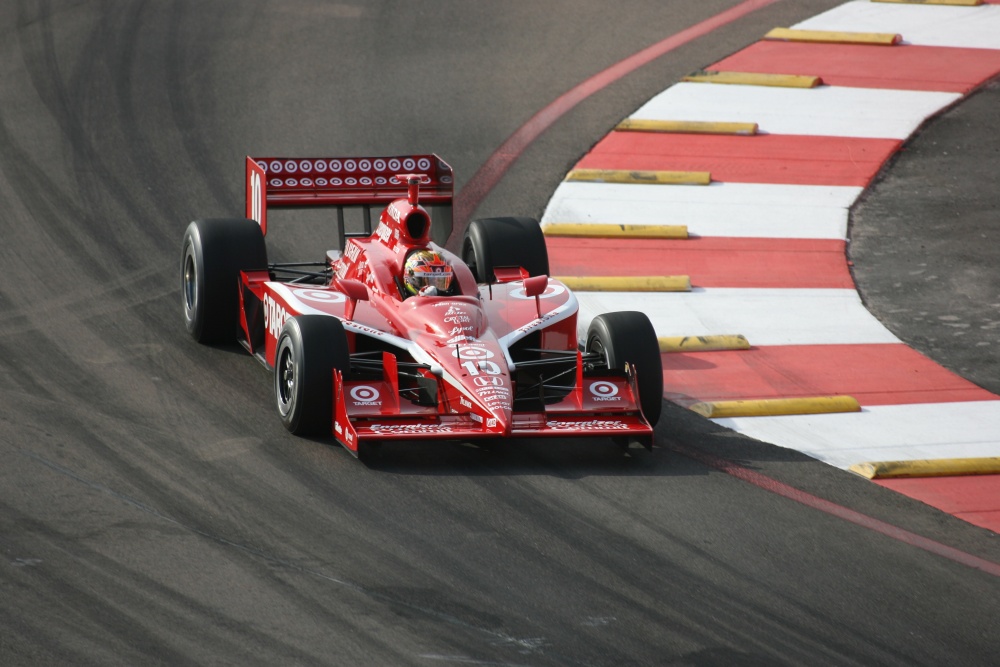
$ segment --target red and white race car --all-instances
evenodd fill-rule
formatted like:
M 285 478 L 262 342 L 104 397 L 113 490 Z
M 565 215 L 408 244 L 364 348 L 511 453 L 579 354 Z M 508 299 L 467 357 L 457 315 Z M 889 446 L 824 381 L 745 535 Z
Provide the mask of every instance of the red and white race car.
M 423 440 L 603 436 L 650 446 L 662 399 L 662 368 L 657 338 L 646 315 L 636 312 L 607 313 L 594 318 L 584 339 L 577 339 L 578 302 L 564 284 L 550 277 L 545 241 L 536 220 L 517 217 L 473 220 L 464 235 L 461 258 L 431 241 L 431 210 L 449 215 L 453 194 L 453 170 L 435 154 L 380 158 L 246 158 L 246 219 L 202 219 L 189 224 L 184 236 L 181 275 L 185 323 L 192 336 L 201 343 L 239 342 L 273 373 L 275 402 L 281 420 L 293 434 L 332 435 L 355 456 L 363 455 L 367 443 L 405 439 Z M 342 250 L 329 250 L 324 261 L 269 265 L 265 241 L 268 209 L 281 206 L 327 206 L 335 209 Z M 344 232 L 344 208 L 362 209 L 365 231 L 353 234 Z M 371 230 L 371 210 L 378 212 L 377 226 Z

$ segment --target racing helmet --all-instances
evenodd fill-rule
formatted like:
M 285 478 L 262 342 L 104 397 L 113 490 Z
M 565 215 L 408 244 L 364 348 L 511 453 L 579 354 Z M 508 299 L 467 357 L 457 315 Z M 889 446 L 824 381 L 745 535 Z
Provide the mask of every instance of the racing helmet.
M 453 279 L 453 269 L 437 252 L 427 249 L 422 249 L 411 253 L 404 263 L 403 276 L 407 293 L 411 295 L 417 294 L 425 287 L 434 287 L 438 293 L 446 292 L 450 287 Z

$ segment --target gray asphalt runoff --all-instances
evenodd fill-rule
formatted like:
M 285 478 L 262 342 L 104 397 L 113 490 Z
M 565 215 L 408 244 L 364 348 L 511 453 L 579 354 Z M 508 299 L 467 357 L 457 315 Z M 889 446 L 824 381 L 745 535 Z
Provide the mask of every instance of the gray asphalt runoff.
M 653 451 L 623 451 L 603 440 L 503 442 L 486 449 L 452 442 L 383 447 L 382 457 L 364 466 L 329 439 L 292 438 L 274 413 L 270 375 L 239 348 L 198 346 L 183 329 L 178 275 L 182 232 L 192 218 L 242 216 L 244 155 L 351 156 L 438 152 L 456 169 L 459 189 L 509 135 L 561 93 L 643 48 L 735 5 L 735 0 L 693 2 L 629 0 L 335 2 L 313 1 L 94 2 L 26 0 L 0 3 L 0 588 L 1 665 L 921 665 L 995 664 L 1000 597 L 997 578 L 797 503 L 700 463 L 684 451 L 725 458 L 777 481 L 993 562 L 1000 562 L 998 536 L 800 454 L 746 439 L 667 403 Z M 922 331 L 908 314 L 896 331 L 943 341 L 973 336 L 989 316 L 893 300 L 910 276 L 869 277 L 883 259 L 867 254 L 865 234 L 889 234 L 896 262 L 925 264 L 941 284 L 962 273 L 996 236 L 984 191 L 994 192 L 995 154 L 978 152 L 996 136 L 988 106 L 974 123 L 962 106 L 925 131 L 894 166 L 855 221 L 852 251 L 866 297 L 883 316 L 907 307 L 925 323 L 969 323 L 964 337 Z M 479 208 L 476 215 L 538 215 L 568 167 L 619 120 L 679 78 L 750 44 L 770 29 L 812 17 L 840 0 L 777 2 L 657 60 L 585 101 L 537 139 Z M 325 219 L 302 221 L 273 218 L 268 251 L 274 261 L 320 259 L 335 235 Z M 906 260 L 901 254 L 923 220 L 950 226 L 932 239 L 955 245 Z M 938 151 L 949 150 L 947 171 L 918 164 Z M 882 196 L 913 169 L 920 183 Z M 982 185 L 950 180 L 951 169 L 967 169 Z M 969 300 L 997 304 L 994 291 Z
M 995 131 L 1000 112 L 1000 82 L 992 81 L 956 107 L 934 119 L 906 145 L 852 212 L 849 255 L 854 262 L 854 275 L 866 306 L 894 333 L 911 346 L 965 378 L 993 392 L 1000 393 L 1000 192 L 996 175 L 1000 172 L 1000 135 Z

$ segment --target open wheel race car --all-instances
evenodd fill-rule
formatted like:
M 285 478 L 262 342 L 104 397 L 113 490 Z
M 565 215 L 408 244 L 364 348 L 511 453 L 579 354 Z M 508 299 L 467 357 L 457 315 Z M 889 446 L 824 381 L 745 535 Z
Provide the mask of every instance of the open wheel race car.
M 578 340 L 578 302 L 564 284 L 550 277 L 545 240 L 535 219 L 516 217 L 473 220 L 464 235 L 460 258 L 431 240 L 432 209 L 449 224 L 454 182 L 451 168 L 434 154 L 381 158 L 246 158 L 246 219 L 207 219 L 191 222 L 184 234 L 181 281 L 186 329 L 200 343 L 227 343 L 236 340 L 273 373 L 275 402 L 280 419 L 292 434 L 333 435 L 351 454 L 363 456 L 366 444 L 382 441 L 602 436 L 650 446 L 662 399 L 662 366 L 657 339 L 649 319 L 640 312 L 605 313 L 594 318 L 582 340 Z M 323 261 L 288 264 L 269 263 L 265 241 L 268 209 L 281 206 L 325 206 L 335 208 L 341 249 L 328 251 Z M 346 233 L 343 210 L 354 207 L 364 213 L 364 232 Z M 371 210 L 379 211 L 377 227 L 372 231 Z

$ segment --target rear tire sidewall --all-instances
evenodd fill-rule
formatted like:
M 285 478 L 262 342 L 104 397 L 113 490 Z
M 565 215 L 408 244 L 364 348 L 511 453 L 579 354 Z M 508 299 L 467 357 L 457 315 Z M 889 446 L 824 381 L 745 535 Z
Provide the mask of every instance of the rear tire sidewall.
M 274 371 L 274 391 L 276 407 L 281 421 L 290 432 L 297 435 L 331 435 L 333 420 L 333 372 L 335 368 L 346 374 L 349 368 L 349 353 L 347 337 L 342 324 L 337 318 L 321 315 L 304 315 L 288 319 L 283 326 L 277 342 Z
M 180 278 L 185 327 L 194 339 L 202 343 L 223 343 L 235 341 L 239 327 L 239 273 L 245 270 L 262 270 L 267 268 L 267 252 L 262 232 L 257 222 L 241 219 L 208 219 L 191 222 L 184 235 L 180 271 Z
M 636 311 L 620 311 L 622 312 L 605 313 L 594 318 L 588 330 L 586 352 L 601 352 L 604 356 L 609 369 L 624 370 L 626 363 L 632 363 L 636 370 L 640 404 L 644 415 L 651 425 L 656 425 L 662 409 L 663 389 L 662 360 L 655 331 L 648 317 L 644 313 Z
M 544 236 L 537 221 L 526 217 L 504 217 L 473 220 L 470 224 L 463 239 L 462 259 L 468 265 L 479 283 L 495 282 L 494 267 L 519 266 L 525 269 L 533 276 L 549 274 L 548 256 Z

